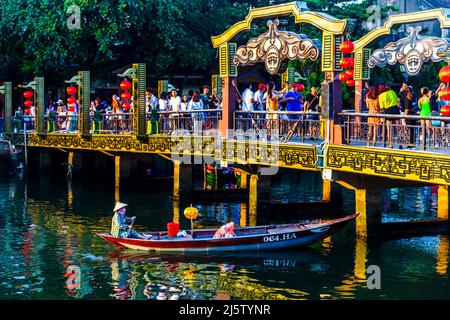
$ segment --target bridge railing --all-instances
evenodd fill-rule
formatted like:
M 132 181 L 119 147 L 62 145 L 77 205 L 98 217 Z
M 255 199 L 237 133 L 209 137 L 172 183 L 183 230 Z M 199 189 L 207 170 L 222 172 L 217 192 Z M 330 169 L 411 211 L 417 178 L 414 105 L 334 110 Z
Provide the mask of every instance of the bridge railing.
M 207 132 L 210 134 L 217 132 L 219 120 L 221 119 L 222 113 L 222 109 L 206 109 L 204 110 L 174 111 L 164 112 L 158 112 L 158 119 L 157 119 L 159 126 L 158 131 L 162 134 L 171 134 L 175 132 L 185 132 L 190 134 L 201 135 Z M 151 125 L 152 119 L 151 114 L 148 114 L 147 118 Z M 150 134 L 152 130 L 148 130 Z
M 133 116 L 132 112 L 116 112 L 118 113 L 110 112 L 90 112 L 90 134 L 131 134 L 133 131 Z
M 436 116 L 391 115 L 385 114 L 375 114 L 348 112 L 343 112 L 338 114 L 341 118 L 344 125 L 344 140 L 346 144 L 362 144 L 368 146 L 376 146 L 394 148 L 423 149 L 421 150 L 434 149 L 440 149 L 444 150 L 450 148 L 450 117 Z
M 30 131 L 34 131 L 35 119 L 35 117 L 30 115 L 23 115 L 21 116 L 13 116 L 12 119 L 12 124 L 13 132 L 23 132 L 25 129 L 28 133 Z
M 300 111 L 296 112 L 288 111 L 243 111 L 239 110 L 234 112 L 234 126 L 235 132 L 243 132 L 243 135 L 250 130 L 256 130 L 255 127 L 259 130 L 264 130 L 270 136 L 275 139 L 286 136 L 290 130 L 292 132 L 292 136 L 291 140 L 297 141 L 314 140 L 322 139 L 324 136 L 324 120 L 321 119 L 319 112 L 308 112 Z

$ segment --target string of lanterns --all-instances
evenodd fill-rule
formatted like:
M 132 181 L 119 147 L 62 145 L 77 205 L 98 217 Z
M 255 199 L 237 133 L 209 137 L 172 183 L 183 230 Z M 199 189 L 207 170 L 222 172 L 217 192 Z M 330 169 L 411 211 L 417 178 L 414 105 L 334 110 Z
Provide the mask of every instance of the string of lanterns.
M 23 97 L 27 100 L 24 101 L 24 105 L 26 108 L 24 109 L 24 113 L 25 115 L 29 115 L 31 112 L 30 108 L 33 104 L 32 98 L 33 96 L 33 92 L 29 90 L 28 90 L 23 93 Z
M 71 86 L 67 88 L 66 91 L 69 96 L 67 99 L 68 109 L 69 112 L 71 112 L 75 111 L 75 106 L 74 106 L 76 102 L 75 94 L 77 93 L 77 88 L 73 86 Z
M 441 99 L 446 101 L 450 100 L 450 66 L 444 66 L 439 72 L 439 77 L 442 82 L 446 84 L 446 87 L 440 90 L 439 95 Z M 441 107 L 440 112 L 442 116 L 450 116 L 450 105 L 445 105 Z
M 129 91 L 131 88 L 132 87 L 131 82 L 126 79 L 125 79 L 120 83 L 120 87 L 123 91 L 120 96 L 123 102 L 122 105 L 122 109 L 125 111 L 129 111 L 131 108 L 130 99 L 131 101 L 131 94 Z
M 354 76 L 354 58 L 350 56 L 346 58 L 345 54 L 350 55 L 352 54 L 354 50 L 354 43 L 348 40 L 346 40 L 341 43 L 339 48 L 340 50 L 344 55 L 344 56 L 340 61 L 339 63 L 342 68 L 347 70 L 340 73 L 338 77 L 341 82 L 345 82 L 348 87 L 353 87 L 355 86 L 355 82 L 353 78 Z

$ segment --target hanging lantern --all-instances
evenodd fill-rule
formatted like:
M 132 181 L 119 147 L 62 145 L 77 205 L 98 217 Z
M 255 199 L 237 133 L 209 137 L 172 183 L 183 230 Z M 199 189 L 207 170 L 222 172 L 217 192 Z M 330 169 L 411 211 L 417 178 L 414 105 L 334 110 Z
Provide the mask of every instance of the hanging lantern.
M 26 100 L 24 103 L 25 106 L 28 107 L 32 106 L 33 102 L 30 100 Z
M 298 93 L 299 91 L 300 93 L 304 91 L 305 90 L 305 86 L 302 84 L 297 84 Z
M 32 111 L 28 108 L 27 107 L 24 111 L 25 116 L 26 115 L 29 115 L 31 112 Z
M 352 53 L 354 49 L 354 43 L 348 40 L 344 40 L 340 45 L 340 51 L 343 53 L 348 54 Z
M 23 94 L 24 98 L 29 99 L 31 99 L 33 96 L 33 92 L 29 91 L 25 91 Z
M 343 72 L 339 73 L 338 79 L 342 82 L 344 82 L 350 79 L 349 78 L 349 77 L 347 73 L 346 72 Z
M 75 107 L 72 105 L 68 107 L 68 111 L 71 112 L 75 111 Z
M 128 92 L 123 92 L 121 95 L 121 99 L 124 100 L 130 100 L 131 98 L 131 94 Z
M 67 100 L 68 105 L 69 104 L 73 104 L 76 103 L 76 98 L 72 97 L 69 97 Z
M 439 78 L 440 78 L 442 82 L 449 83 L 450 81 L 450 66 L 446 66 L 442 68 L 441 69 L 439 72 Z
M 198 212 L 197 208 L 193 207 L 191 203 L 191 206 L 185 209 L 184 211 L 184 215 L 186 218 L 191 220 L 191 229 L 193 232 L 193 219 L 197 218 L 199 213 Z
M 350 79 L 346 81 L 346 85 L 349 87 L 354 87 L 355 85 L 355 81 L 352 79 Z
M 354 75 L 354 70 L 352 69 L 350 69 L 344 72 L 348 75 L 349 79 L 353 79 Z
M 123 110 L 126 111 L 130 110 L 131 108 L 131 104 L 128 102 L 124 102 L 122 105 Z
M 68 95 L 75 95 L 77 91 L 77 88 L 73 86 L 69 86 L 71 87 L 68 87 L 66 91 Z
M 349 57 L 345 57 L 341 59 L 339 63 L 342 68 L 344 69 L 353 68 L 354 64 L 354 59 Z
M 448 117 L 450 116 L 450 105 L 445 105 L 441 107 L 440 112 L 441 116 Z
M 120 84 L 120 88 L 125 91 L 126 91 L 131 89 L 131 82 L 130 82 L 127 80 L 123 80 Z
M 443 88 L 439 93 L 439 97 L 443 100 L 450 100 L 450 87 L 445 87 L 447 88 Z

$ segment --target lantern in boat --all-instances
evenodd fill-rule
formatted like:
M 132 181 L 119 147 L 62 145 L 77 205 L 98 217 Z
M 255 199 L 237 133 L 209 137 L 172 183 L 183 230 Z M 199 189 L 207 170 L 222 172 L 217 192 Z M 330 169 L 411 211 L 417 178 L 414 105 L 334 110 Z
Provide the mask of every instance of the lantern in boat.
M 68 98 L 67 101 L 68 104 L 75 104 L 76 102 L 76 98 L 75 98 L 71 96 L 71 97 Z
M 441 107 L 440 112 L 441 116 L 449 117 L 450 115 L 450 105 L 445 105 Z
M 347 73 L 346 72 L 343 72 L 339 73 L 338 79 L 342 82 L 344 82 L 350 79 L 349 78 L 349 77 Z
M 304 85 L 302 84 L 297 84 L 298 93 L 299 91 L 300 93 L 304 91 L 305 89 Z
M 349 57 L 345 57 L 341 59 L 339 63 L 342 68 L 345 69 L 352 68 L 354 65 L 354 59 Z
M 131 94 L 128 92 L 123 92 L 121 95 L 121 99 L 124 100 L 130 100 L 131 98 Z
M 167 223 L 168 235 L 171 237 L 176 237 L 180 229 L 179 223 L 177 222 L 169 222 L 171 223 Z
M 77 88 L 73 86 L 69 86 L 71 87 L 68 87 L 66 91 L 68 95 L 75 95 L 77 91 Z
M 350 69 L 344 72 L 349 76 L 349 79 L 353 79 L 354 75 L 354 70 L 352 69 Z
M 31 99 L 33 96 L 33 92 L 29 91 L 25 91 L 23 94 L 24 98 L 29 99 Z
M 131 104 L 128 102 L 124 102 L 122 105 L 123 110 L 126 111 L 130 110 L 131 108 Z
M 446 66 L 442 68 L 441 69 L 439 72 L 439 78 L 440 78 L 442 82 L 449 83 L 450 81 L 450 66 Z
M 344 40 L 340 45 L 340 51 L 343 53 L 348 54 L 352 53 L 354 49 L 354 43 L 348 40 Z
M 127 80 L 123 80 L 120 84 L 120 88 L 125 91 L 130 90 L 131 88 L 131 82 L 130 82 Z M 126 100 L 128 100 L 127 98 Z
M 450 100 L 450 87 L 445 87 L 447 88 L 443 88 L 439 93 L 439 97 L 443 100 Z
M 31 100 L 25 100 L 24 105 L 26 106 L 24 107 L 29 107 L 33 105 L 31 104 L 33 104 Z
M 197 208 L 193 207 L 191 203 L 191 206 L 185 209 L 184 211 L 184 215 L 186 218 L 191 220 L 191 229 L 193 232 L 193 219 L 195 219 L 197 218 L 199 213 Z
M 355 85 L 355 81 L 352 79 L 350 79 L 346 81 L 346 85 L 349 87 L 354 87 Z

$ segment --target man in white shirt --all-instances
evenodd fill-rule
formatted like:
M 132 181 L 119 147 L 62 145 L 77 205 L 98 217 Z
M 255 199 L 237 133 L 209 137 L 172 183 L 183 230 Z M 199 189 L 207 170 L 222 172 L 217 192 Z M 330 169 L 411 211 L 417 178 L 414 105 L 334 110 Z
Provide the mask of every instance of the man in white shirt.
M 253 105 L 255 101 L 254 98 L 254 94 L 252 90 L 252 85 L 249 83 L 244 91 L 242 95 L 243 100 L 242 103 L 242 110 L 245 111 L 253 111 L 254 109 L 254 105 Z
M 181 110 L 181 99 L 177 94 L 177 92 L 174 88 L 171 93 L 172 93 L 169 104 L 169 110 L 167 111 L 177 112 Z M 178 122 L 178 118 L 179 114 L 177 113 L 172 113 L 171 112 L 170 117 L 175 118 L 177 118 L 172 121 L 171 120 L 172 126 L 172 130 L 176 130 L 179 127 Z

